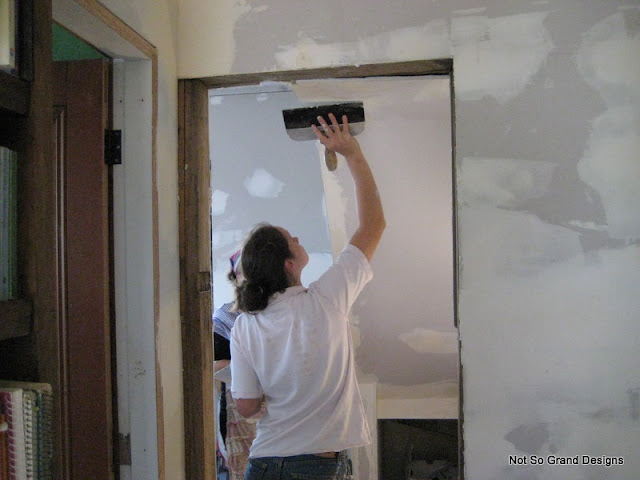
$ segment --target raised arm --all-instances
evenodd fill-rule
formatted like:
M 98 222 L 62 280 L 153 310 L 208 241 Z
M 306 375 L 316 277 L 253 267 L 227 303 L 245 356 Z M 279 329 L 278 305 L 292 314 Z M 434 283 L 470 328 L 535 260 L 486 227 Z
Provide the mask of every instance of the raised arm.
M 331 126 L 327 124 L 323 117 L 317 118 L 325 131 L 313 126 L 313 130 L 318 138 L 325 147 L 344 156 L 355 184 L 357 206 L 359 225 L 351 238 L 350 243 L 360 249 L 370 261 L 378 245 L 386 225 L 384 214 L 376 183 L 367 161 L 357 141 L 349 132 L 347 116 L 342 117 L 342 129 L 333 114 L 329 114 Z

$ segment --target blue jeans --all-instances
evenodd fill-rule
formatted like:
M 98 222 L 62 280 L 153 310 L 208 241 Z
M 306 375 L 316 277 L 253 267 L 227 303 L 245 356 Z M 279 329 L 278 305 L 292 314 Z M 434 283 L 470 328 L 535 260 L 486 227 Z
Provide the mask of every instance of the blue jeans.
M 327 458 L 314 455 L 301 455 L 285 457 L 263 457 L 250 459 L 244 476 L 244 480 L 341 480 L 349 478 L 348 473 L 348 459 L 345 452 L 338 454 L 337 458 Z

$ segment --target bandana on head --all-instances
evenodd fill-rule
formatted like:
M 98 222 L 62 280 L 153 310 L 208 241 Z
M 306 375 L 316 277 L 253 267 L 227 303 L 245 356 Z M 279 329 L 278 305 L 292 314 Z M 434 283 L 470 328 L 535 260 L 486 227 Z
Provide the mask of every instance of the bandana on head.
M 230 262 L 232 271 L 237 275 L 239 266 L 240 266 L 241 254 L 241 250 L 239 250 L 233 254 L 230 258 Z

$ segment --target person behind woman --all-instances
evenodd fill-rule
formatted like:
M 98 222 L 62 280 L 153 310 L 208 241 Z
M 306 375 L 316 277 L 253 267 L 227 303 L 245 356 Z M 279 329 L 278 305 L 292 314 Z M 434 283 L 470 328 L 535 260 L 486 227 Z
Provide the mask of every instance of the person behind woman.
M 221 381 L 218 424 L 222 443 L 224 444 L 226 453 L 226 465 L 229 475 L 229 480 L 242 480 L 248 462 L 249 448 L 256 434 L 255 421 L 243 418 L 237 411 L 226 383 Z M 236 320 L 240 313 L 237 309 L 234 301 L 223 304 L 213 313 L 214 329 L 214 371 L 217 372 L 230 364 L 231 355 L 230 350 L 230 334 Z M 238 285 L 244 280 L 240 266 L 241 251 L 239 250 L 230 257 L 230 270 L 227 277 L 234 286 Z
M 372 277 L 370 261 L 379 243 L 386 224 L 374 177 L 357 141 L 348 131 L 348 119 L 344 116 L 342 129 L 334 115 L 330 114 L 331 127 L 319 116 L 322 130 L 313 127 L 317 137 L 326 147 L 344 156 L 355 185 L 359 225 L 347 245 L 331 267 L 306 289 L 301 282 L 301 273 L 310 258 L 298 239 L 282 227 L 263 224 L 254 229 L 244 244 L 241 263 L 245 281 L 236 288 L 236 300 L 243 313 L 236 321 L 231 337 L 232 394 L 239 412 L 247 417 L 256 413 L 265 402 L 266 412 L 257 423 L 257 435 L 252 445 L 245 479 L 287 479 L 296 474 L 316 474 L 325 479 L 340 479 L 345 473 L 346 449 L 367 445 L 371 440 L 356 377 L 354 355 L 347 314 L 356 298 Z

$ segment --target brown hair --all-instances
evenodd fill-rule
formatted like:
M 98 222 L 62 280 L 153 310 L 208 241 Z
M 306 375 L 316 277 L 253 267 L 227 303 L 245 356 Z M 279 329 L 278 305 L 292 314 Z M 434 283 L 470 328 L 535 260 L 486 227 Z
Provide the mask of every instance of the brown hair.
M 287 240 L 280 230 L 269 224 L 260 224 L 251 232 L 242 249 L 241 262 L 241 267 L 245 280 L 236 287 L 236 302 L 239 309 L 248 312 L 255 312 L 260 311 L 267 307 L 269 299 L 275 292 L 282 292 L 290 285 L 284 267 L 285 260 L 294 257 L 289 249 Z

